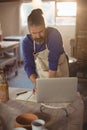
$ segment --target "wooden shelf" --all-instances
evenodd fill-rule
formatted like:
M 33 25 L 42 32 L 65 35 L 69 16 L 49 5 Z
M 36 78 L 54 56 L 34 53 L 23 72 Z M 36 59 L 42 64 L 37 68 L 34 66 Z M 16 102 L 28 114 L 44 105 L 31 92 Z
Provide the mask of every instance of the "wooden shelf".
M 0 66 L 3 67 L 3 66 L 12 62 L 15 60 L 16 60 L 16 56 L 15 56 L 11 58 L 5 58 L 7 57 L 1 58 L 0 59 Z
M 11 64 L 10 63 L 14 62 L 15 70 L 14 71 L 16 76 L 18 73 L 18 52 L 19 42 L 13 41 L 15 42 L 11 41 L 2 41 L 0 44 L 1 45 L 0 52 L 1 56 L 0 57 L 0 67 L 3 67 L 4 69 L 5 65 Z

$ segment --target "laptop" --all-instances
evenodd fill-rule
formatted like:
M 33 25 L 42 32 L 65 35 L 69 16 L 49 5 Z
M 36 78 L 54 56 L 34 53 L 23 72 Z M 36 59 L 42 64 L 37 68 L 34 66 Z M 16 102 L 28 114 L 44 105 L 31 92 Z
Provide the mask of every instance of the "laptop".
M 75 100 L 77 95 L 77 85 L 78 81 L 77 77 L 63 77 L 61 78 L 38 78 L 36 81 L 36 98 L 37 102 L 42 103 L 56 103 L 71 102 Z

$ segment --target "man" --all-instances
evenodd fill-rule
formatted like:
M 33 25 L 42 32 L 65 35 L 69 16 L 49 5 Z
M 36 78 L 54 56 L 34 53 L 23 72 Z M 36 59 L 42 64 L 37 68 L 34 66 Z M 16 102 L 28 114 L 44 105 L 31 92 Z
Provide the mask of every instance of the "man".
M 30 34 L 26 35 L 26 36 L 23 41 L 23 47 L 24 63 L 24 67 L 27 74 L 29 78 L 35 86 L 36 84 L 36 78 L 39 77 L 50 77 L 48 78 L 55 77 L 60 77 L 69 76 L 68 61 L 63 47 L 62 38 L 60 33 L 57 29 L 45 26 L 45 23 L 42 10 L 40 9 L 34 9 L 28 17 L 28 27 Z

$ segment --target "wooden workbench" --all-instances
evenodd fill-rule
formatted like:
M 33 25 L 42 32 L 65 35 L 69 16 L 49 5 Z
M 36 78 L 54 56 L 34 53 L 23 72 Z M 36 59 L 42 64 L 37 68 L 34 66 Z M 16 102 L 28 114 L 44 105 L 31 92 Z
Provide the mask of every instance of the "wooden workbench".
M 16 94 L 19 92 L 25 91 L 27 89 L 19 88 L 9 88 L 9 92 L 10 98 L 8 102 L 4 103 L 0 103 L 0 115 L 3 120 L 2 122 L 3 122 L 4 129 L 1 130 L 11 130 L 15 127 L 13 122 L 17 115 L 24 113 L 33 113 L 37 114 L 38 117 L 44 119 L 46 122 L 46 128 L 48 128 L 48 130 L 82 130 L 83 122 L 83 117 L 84 107 L 82 99 L 79 93 L 77 95 L 77 99 L 71 104 L 66 108 L 66 112 L 65 109 L 53 109 L 47 108 L 45 107 L 41 112 L 41 105 L 40 103 L 36 103 L 27 101 L 23 101 L 15 100 Z M 31 128 L 27 129 L 30 130 L 31 130 Z

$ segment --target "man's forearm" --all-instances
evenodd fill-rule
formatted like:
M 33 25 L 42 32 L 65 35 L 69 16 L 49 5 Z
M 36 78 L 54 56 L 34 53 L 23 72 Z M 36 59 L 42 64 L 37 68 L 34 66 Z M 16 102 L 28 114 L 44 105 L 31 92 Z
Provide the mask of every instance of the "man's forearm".
M 36 81 L 37 75 L 35 74 L 31 74 L 29 78 L 32 82 L 34 85 L 35 87 L 36 85 Z

